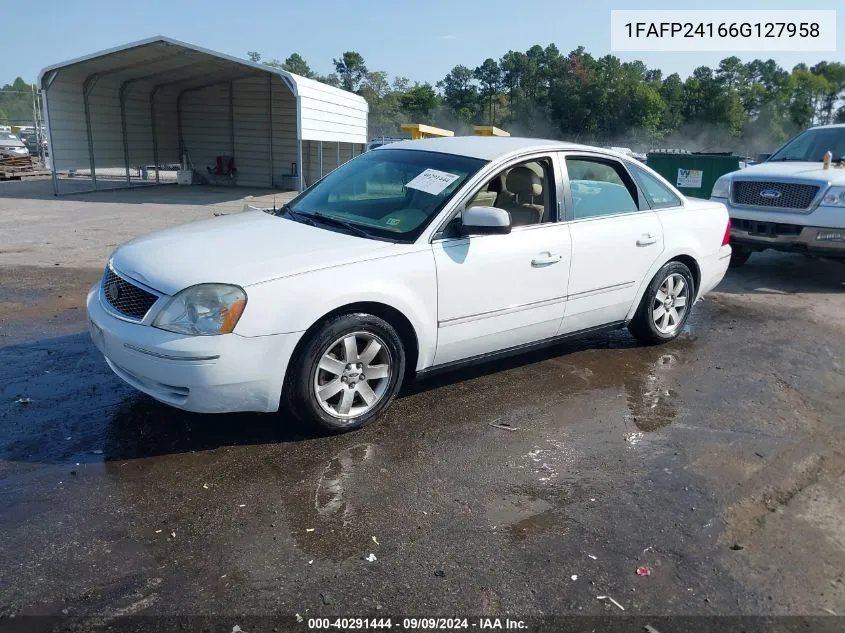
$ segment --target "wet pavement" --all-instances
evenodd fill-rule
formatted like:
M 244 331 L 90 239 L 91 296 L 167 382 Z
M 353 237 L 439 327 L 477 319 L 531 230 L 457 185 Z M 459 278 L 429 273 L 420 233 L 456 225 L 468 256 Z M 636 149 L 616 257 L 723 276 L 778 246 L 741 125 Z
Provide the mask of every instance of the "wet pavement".
M 94 268 L 0 266 L 0 620 L 31 614 L 85 616 L 222 614 L 234 623 L 245 614 L 324 615 L 616 615 L 619 607 L 596 596 L 611 596 L 631 615 L 784 614 L 845 614 L 845 354 L 845 266 L 790 256 L 757 255 L 696 307 L 684 336 L 662 347 L 641 347 L 623 331 L 411 384 L 379 421 L 352 434 L 324 437 L 300 426 L 284 414 L 203 416 L 171 409 L 137 393 L 111 374 L 85 333 L 84 294 L 101 273 Z

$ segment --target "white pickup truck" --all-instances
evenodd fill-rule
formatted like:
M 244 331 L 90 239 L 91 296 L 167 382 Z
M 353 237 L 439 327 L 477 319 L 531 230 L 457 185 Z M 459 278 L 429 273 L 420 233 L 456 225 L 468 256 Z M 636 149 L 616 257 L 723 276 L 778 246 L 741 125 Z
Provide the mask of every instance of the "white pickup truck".
M 809 129 L 796 136 L 775 152 L 766 162 L 727 174 L 715 183 L 710 199 L 726 204 L 732 221 L 731 238 L 732 251 L 731 266 L 743 265 L 753 252 L 770 249 L 845 259 L 845 125 L 828 125 Z M 822 158 L 829 150 L 832 155 L 831 165 L 826 169 Z

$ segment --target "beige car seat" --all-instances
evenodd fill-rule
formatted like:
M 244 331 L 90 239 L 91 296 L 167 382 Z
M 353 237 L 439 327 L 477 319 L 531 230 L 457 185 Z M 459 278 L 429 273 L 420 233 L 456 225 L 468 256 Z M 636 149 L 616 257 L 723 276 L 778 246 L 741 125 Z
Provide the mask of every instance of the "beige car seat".
M 510 170 L 505 181 L 507 191 L 513 194 L 513 200 L 501 200 L 496 205 L 509 212 L 512 220 L 512 226 L 522 226 L 541 223 L 543 220 L 545 205 L 535 203 L 536 198 L 544 199 L 543 181 L 537 174 L 526 166 L 520 165 Z

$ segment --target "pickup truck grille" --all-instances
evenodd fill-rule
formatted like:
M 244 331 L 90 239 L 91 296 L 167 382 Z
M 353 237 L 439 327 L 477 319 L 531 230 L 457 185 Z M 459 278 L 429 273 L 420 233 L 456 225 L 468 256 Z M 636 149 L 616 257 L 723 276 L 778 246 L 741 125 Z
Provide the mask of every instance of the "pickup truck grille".
M 763 181 L 746 181 L 738 180 L 733 183 L 733 202 L 742 205 L 760 207 L 804 210 L 808 209 L 819 190 L 819 186 L 806 184 Z
M 115 310 L 121 314 L 135 320 L 141 321 L 159 297 L 133 284 L 114 273 L 111 268 L 107 268 L 102 281 L 102 295 L 107 303 Z

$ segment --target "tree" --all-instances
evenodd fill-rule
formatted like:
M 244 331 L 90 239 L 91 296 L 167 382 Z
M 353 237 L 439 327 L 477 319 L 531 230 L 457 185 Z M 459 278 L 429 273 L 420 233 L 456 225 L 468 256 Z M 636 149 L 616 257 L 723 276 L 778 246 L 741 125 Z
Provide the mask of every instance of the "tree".
M 479 66 L 473 71 L 473 76 L 479 83 L 481 87 L 480 94 L 486 99 L 488 106 L 488 123 L 494 126 L 496 122 L 495 111 L 495 98 L 500 90 L 502 81 L 502 76 L 501 69 L 496 61 L 492 58 L 488 58 Z
M 407 91 L 399 96 L 399 103 L 402 110 L 415 120 L 428 119 L 439 104 L 439 100 L 432 86 L 428 83 L 421 84 L 417 83 Z
M 259 63 L 261 59 L 261 53 L 254 51 L 249 51 L 247 54 L 250 61 L 255 63 Z
M 478 89 L 473 83 L 473 71 L 462 65 L 457 65 L 436 85 L 442 90 L 444 103 L 449 107 L 458 119 L 469 122 L 475 114 L 478 106 Z
M 308 64 L 298 53 L 294 52 L 286 59 L 282 67 L 286 71 L 308 78 L 314 77 L 314 73 Z
M 352 51 L 343 52 L 341 59 L 333 59 L 336 72 L 340 79 L 341 85 L 345 90 L 352 91 L 356 91 L 366 76 L 368 71 L 363 58 L 359 53 Z

